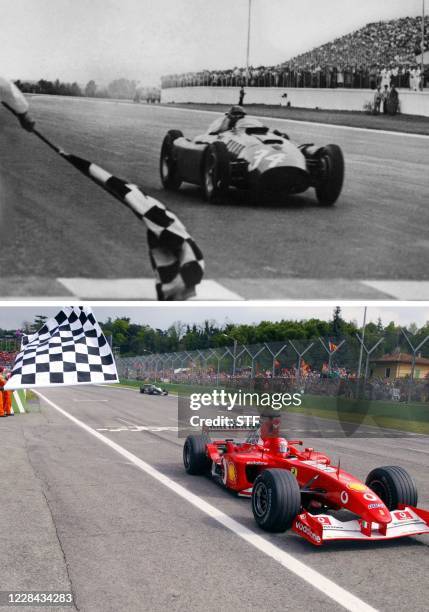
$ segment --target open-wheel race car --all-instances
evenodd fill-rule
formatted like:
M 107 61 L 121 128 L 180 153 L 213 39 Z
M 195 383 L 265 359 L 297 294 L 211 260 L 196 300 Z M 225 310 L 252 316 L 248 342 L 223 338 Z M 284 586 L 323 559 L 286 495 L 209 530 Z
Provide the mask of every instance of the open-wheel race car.
M 288 440 L 278 435 L 278 426 L 270 419 L 249 436 L 245 442 L 239 443 L 231 439 L 212 440 L 206 435 L 189 435 L 184 443 L 183 456 L 185 469 L 190 474 L 208 474 L 223 486 L 242 496 L 251 497 L 253 514 L 257 524 L 263 529 L 270 532 L 282 532 L 291 527 L 298 534 L 316 546 L 335 540 L 383 540 L 429 533 L 429 512 L 416 507 L 418 495 L 414 481 L 404 468 L 398 466 L 378 467 L 370 472 L 364 483 L 338 466 L 333 466 L 329 457 L 311 448 L 300 449 L 302 442 L 298 440 Z M 336 518 L 332 513 L 339 510 L 346 510 L 347 520 Z
M 224 117 L 219 117 L 211 124 L 206 132 L 192 139 L 185 138 L 179 130 L 170 130 L 165 137 L 162 145 L 160 159 L 160 171 L 163 187 L 169 190 L 178 190 L 183 181 L 201 186 L 206 200 L 212 202 L 223 201 L 230 187 L 246 190 L 253 196 L 283 196 L 302 193 L 311 187 L 315 188 L 317 198 L 320 204 L 330 206 L 336 202 L 341 192 L 344 178 L 344 159 L 340 147 L 334 144 L 315 146 L 311 144 L 295 145 L 287 135 L 276 130 L 271 130 L 255 118 L 248 117 L 241 107 L 233 107 Z

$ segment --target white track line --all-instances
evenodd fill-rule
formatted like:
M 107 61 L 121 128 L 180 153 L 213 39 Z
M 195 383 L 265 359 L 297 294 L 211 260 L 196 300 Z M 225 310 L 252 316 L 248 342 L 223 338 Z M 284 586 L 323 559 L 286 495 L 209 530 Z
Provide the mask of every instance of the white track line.
M 407 132 L 400 132 L 385 130 L 381 130 L 374 128 L 365 128 L 350 126 L 327 123 L 316 122 L 294 119 L 283 118 L 263 115 L 252 115 L 250 112 L 249 116 L 261 119 L 266 119 L 272 121 L 278 121 L 306 125 L 311 126 L 326 127 L 345 130 L 357 131 L 375 134 L 393 135 L 394 136 L 429 139 L 429 135 L 419 134 L 415 134 Z M 187 112 L 194 112 L 206 114 L 222 114 L 225 112 L 221 110 L 217 111 L 209 110 L 177 107 L 172 104 L 165 105 L 163 104 L 150 107 L 152 108 L 168 110 L 172 110 Z
M 137 467 L 197 508 L 263 553 L 276 561 L 288 570 L 337 603 L 352 612 L 376 612 L 376 609 L 372 607 L 318 572 L 250 530 L 214 506 L 210 504 L 160 472 L 149 464 L 72 415 L 50 400 L 40 392 L 35 391 L 45 402 L 75 424 L 108 446 Z

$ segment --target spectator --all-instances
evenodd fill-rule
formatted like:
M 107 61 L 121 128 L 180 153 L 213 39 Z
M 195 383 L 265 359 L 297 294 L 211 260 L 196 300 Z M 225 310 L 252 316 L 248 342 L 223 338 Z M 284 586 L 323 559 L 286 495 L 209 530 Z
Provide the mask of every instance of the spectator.
M 379 114 L 381 105 L 382 99 L 381 87 L 379 85 L 376 90 L 376 92 L 374 96 L 374 104 L 373 108 L 374 110 L 374 114 Z
M 243 86 L 240 88 L 239 95 L 239 99 L 238 104 L 239 106 L 243 106 L 244 104 L 244 98 L 246 94 L 245 93 Z
M 384 86 L 384 90 L 383 90 L 381 95 L 382 99 L 383 110 L 383 114 L 387 114 L 388 110 L 389 91 L 388 86 L 386 83 Z

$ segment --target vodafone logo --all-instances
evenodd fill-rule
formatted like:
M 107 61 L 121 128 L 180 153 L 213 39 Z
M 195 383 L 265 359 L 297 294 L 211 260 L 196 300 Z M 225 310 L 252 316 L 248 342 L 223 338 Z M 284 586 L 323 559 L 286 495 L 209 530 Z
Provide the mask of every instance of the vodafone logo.
M 372 501 L 377 501 L 377 499 L 378 499 L 376 495 L 372 493 L 365 493 L 363 496 L 365 500 Z
M 311 539 L 316 542 L 320 544 L 321 540 L 320 536 L 315 533 L 306 525 L 305 525 L 299 521 L 296 524 L 296 528 L 304 534 L 311 538 Z
M 318 516 L 317 519 L 319 522 L 325 525 L 331 525 L 331 521 L 330 521 L 329 517 L 325 516 Z
M 341 493 L 340 497 L 341 501 L 343 504 L 347 504 L 349 499 L 348 493 L 344 490 Z
M 397 511 L 392 514 L 399 520 L 413 519 L 411 518 L 413 518 L 411 514 L 407 511 Z

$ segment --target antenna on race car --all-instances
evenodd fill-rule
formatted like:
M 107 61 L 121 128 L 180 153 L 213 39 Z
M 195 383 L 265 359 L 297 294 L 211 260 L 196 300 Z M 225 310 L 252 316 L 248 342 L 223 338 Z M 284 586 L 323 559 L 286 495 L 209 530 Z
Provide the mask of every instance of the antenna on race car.
M 340 468 L 341 462 L 340 457 L 338 461 L 337 472 L 337 477 L 339 480 Z

